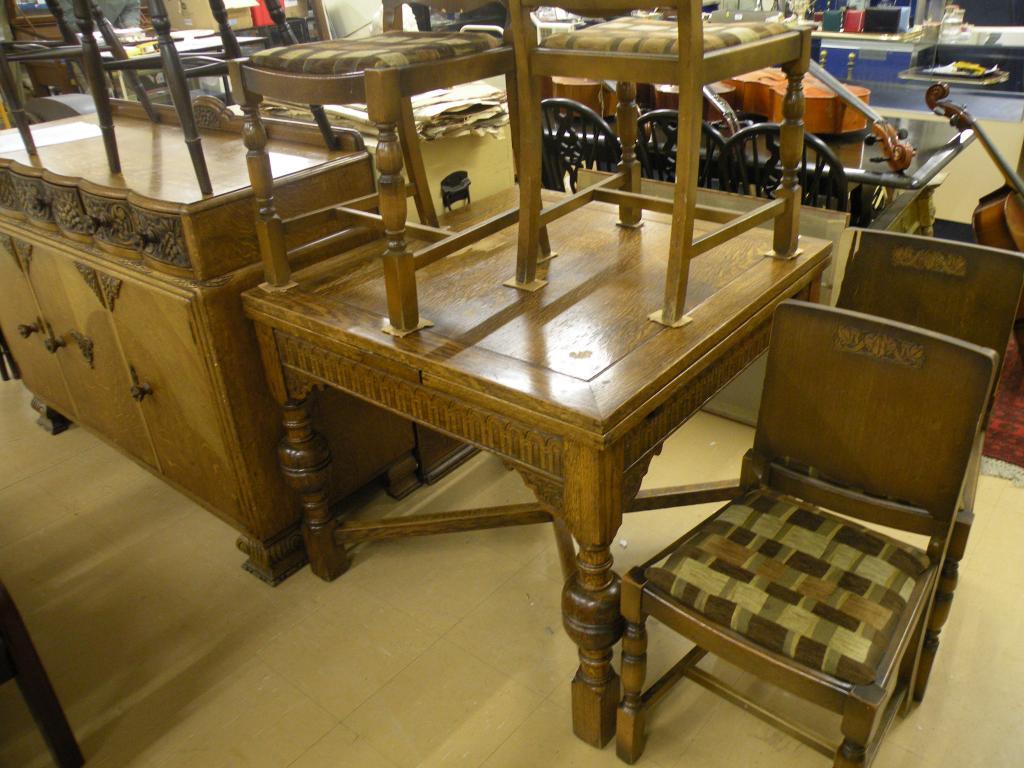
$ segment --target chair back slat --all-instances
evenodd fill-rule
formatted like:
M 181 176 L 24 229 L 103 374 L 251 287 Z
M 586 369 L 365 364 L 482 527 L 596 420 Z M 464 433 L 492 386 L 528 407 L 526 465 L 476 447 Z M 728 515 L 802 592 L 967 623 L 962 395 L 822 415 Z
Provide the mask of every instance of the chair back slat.
M 1002 357 L 1007 346 L 1024 285 L 1024 256 L 1008 251 L 969 244 L 894 233 L 858 230 L 853 240 L 838 300 L 839 307 L 878 316 L 952 336 L 994 350 Z
M 621 149 L 618 136 L 609 127 L 602 117 L 585 105 L 570 99 L 553 98 L 544 100 L 541 105 L 542 121 L 542 182 L 545 188 L 565 192 L 565 178 L 568 177 L 570 190 L 576 192 L 579 168 L 594 169 L 607 172 L 614 171 L 621 158 Z
M 995 352 L 945 336 L 862 314 L 793 301 L 781 305 L 775 315 L 763 395 L 753 451 L 761 461 L 781 464 L 821 482 L 925 510 L 939 521 L 948 522 L 955 513 L 968 462 L 998 363 Z

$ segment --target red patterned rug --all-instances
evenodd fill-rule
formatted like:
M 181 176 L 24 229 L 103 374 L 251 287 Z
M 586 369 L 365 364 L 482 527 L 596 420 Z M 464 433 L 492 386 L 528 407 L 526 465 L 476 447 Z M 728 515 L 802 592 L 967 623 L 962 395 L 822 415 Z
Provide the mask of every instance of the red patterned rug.
M 986 474 L 1004 477 L 1024 486 L 1024 366 L 1013 337 L 1006 352 L 1005 363 L 997 391 L 995 405 L 986 433 L 983 453 L 987 460 L 983 462 L 983 470 Z

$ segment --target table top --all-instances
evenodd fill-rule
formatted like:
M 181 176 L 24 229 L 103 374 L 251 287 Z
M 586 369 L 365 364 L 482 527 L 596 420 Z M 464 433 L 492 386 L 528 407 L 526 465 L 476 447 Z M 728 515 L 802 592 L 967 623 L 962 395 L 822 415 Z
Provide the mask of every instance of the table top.
M 959 132 L 945 121 L 902 117 L 890 121 L 898 129 L 906 129 L 908 136 L 908 141 L 918 150 L 909 168 L 901 172 L 892 172 L 884 161 L 878 162 L 874 160 L 883 156 L 878 145 L 868 146 L 864 143 L 865 132 L 827 138 L 826 143 L 836 152 L 846 171 L 848 181 L 852 184 L 861 184 L 890 187 L 897 189 L 919 189 L 927 185 L 965 148 L 975 139 L 975 133 L 970 130 Z
M 826 265 L 830 247 L 825 241 L 802 237 L 802 254 L 788 262 L 765 257 L 772 233 L 754 229 L 698 258 L 691 263 L 686 309 L 693 322 L 674 330 L 647 320 L 647 314 L 661 307 L 670 225 L 668 216 L 645 212 L 645 226 L 634 230 L 616 228 L 616 208 L 593 202 L 548 227 L 556 257 L 538 271 L 549 284 L 532 294 L 501 285 L 514 273 L 517 227 L 510 227 L 416 273 L 421 315 L 435 325 L 399 340 L 381 332 L 385 303 L 380 240 L 292 275 L 300 287 L 279 293 L 250 290 L 244 301 L 251 316 L 321 348 L 325 345 L 340 355 L 392 371 L 492 409 L 521 414 L 530 423 L 542 422 L 558 433 L 582 431 L 600 440 L 611 440 L 655 409 L 720 353 L 769 318 L 775 303 L 804 286 Z M 698 235 L 719 226 L 698 221 Z

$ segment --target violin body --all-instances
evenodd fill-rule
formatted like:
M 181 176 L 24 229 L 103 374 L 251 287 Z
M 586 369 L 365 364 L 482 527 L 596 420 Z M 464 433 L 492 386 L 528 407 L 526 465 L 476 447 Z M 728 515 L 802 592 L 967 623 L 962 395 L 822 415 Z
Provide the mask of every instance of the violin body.
M 803 80 L 805 102 L 804 125 L 808 132 L 816 134 L 838 134 L 859 131 L 868 127 L 867 118 L 838 98 L 833 90 L 811 75 L 805 75 Z M 768 68 L 741 75 L 725 81 L 737 89 L 739 108 L 747 112 L 763 115 L 771 122 L 783 122 L 783 105 L 787 87 L 787 78 L 780 69 Z M 846 89 L 866 104 L 870 98 L 870 89 L 849 84 Z

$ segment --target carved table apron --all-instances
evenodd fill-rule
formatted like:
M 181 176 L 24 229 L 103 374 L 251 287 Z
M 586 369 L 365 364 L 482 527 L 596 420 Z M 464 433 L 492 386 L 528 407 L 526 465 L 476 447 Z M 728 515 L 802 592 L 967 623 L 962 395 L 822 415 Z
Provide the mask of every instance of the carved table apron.
M 434 327 L 399 340 L 379 331 L 385 305 L 379 266 L 380 243 L 367 245 L 362 263 L 350 256 L 346 272 L 311 270 L 294 274 L 297 287 L 283 292 L 251 291 L 245 295 L 246 311 L 255 320 L 272 389 L 284 408 L 286 436 L 280 451 L 284 472 L 303 498 L 307 546 L 315 573 L 329 580 L 347 567 L 347 556 L 317 542 L 330 540 L 336 525 L 321 497 L 331 457 L 311 425 L 306 404 L 312 389 L 333 386 L 499 455 L 523 477 L 544 508 L 565 521 L 578 544 L 577 568 L 563 589 L 563 624 L 579 651 L 580 666 L 572 683 L 574 732 L 582 739 L 600 747 L 613 735 L 620 681 L 612 666 L 612 651 L 622 629 L 610 547 L 621 519 L 663 441 L 717 391 L 767 347 L 772 311 L 780 301 L 796 296 L 815 299 L 819 277 L 828 260 L 829 245 L 804 237 L 802 254 L 787 262 L 763 257 L 771 233 L 756 229 L 694 260 L 687 309 L 694 322 L 677 330 L 646 321 L 647 311 L 659 302 L 668 231 L 667 217 L 647 213 L 642 230 L 616 230 L 614 208 L 596 204 L 552 226 L 552 243 L 560 252 L 547 268 L 548 287 L 528 295 L 500 286 L 515 265 L 515 229 L 506 230 L 418 273 L 422 315 L 435 323 Z

